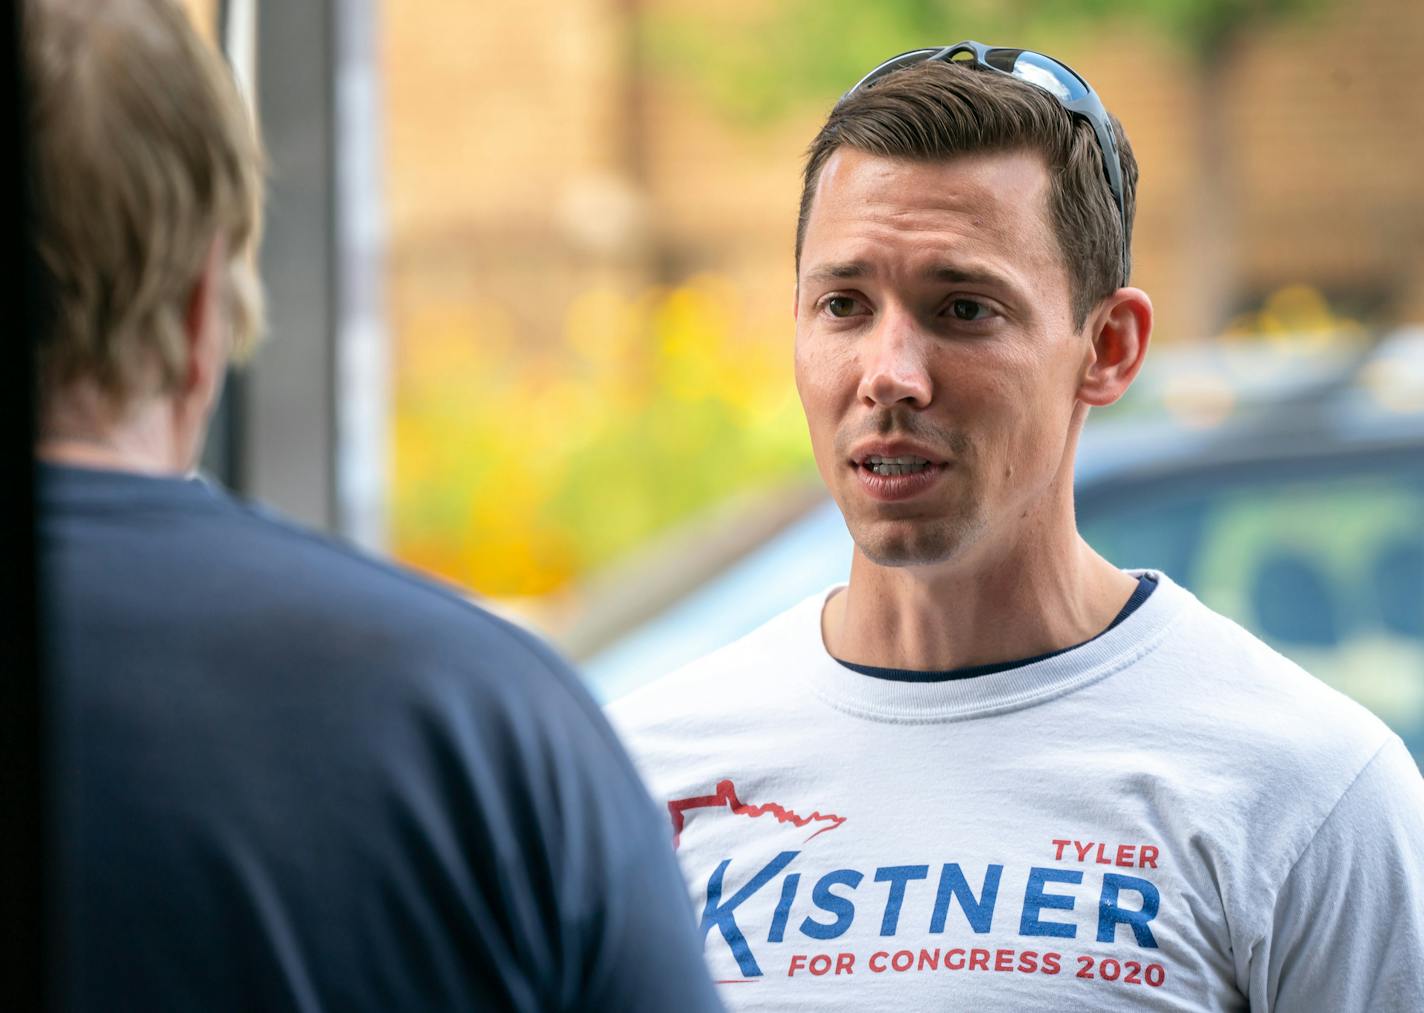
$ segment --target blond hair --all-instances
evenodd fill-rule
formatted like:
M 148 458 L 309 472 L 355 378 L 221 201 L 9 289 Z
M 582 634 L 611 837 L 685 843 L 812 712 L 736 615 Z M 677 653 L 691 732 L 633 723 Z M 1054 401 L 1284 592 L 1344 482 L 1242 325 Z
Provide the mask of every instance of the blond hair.
M 256 342 L 262 326 L 262 293 L 251 261 L 261 221 L 262 155 L 250 116 L 221 57 L 198 36 L 186 13 L 169 0 L 28 0 L 22 28 L 30 143 L 31 233 L 43 279 L 38 361 L 42 399 L 78 380 L 90 380 L 121 405 L 133 399 L 172 390 L 184 375 L 188 364 L 185 318 L 190 297 L 215 240 L 225 244 L 227 305 L 235 354 L 243 354 Z

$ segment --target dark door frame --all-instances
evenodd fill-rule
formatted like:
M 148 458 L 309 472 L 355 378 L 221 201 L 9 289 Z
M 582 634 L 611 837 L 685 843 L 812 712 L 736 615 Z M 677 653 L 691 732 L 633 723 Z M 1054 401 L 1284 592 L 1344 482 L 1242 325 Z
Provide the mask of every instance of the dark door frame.
M 33 349 L 39 276 L 28 239 L 29 218 L 25 171 L 5 191 L 7 219 L 19 226 L 4 231 L 12 263 L 21 269 L 1 272 L 9 327 L 18 340 L 12 341 L 0 396 L 0 428 L 10 520 L 0 527 L 0 580 L 5 584 L 0 599 L 4 660 L 0 667 L 0 831 L 6 839 L 0 886 L 3 962 L 0 966 L 0 1007 L 17 1011 L 46 1008 L 46 960 L 51 933 L 45 903 L 44 882 L 48 809 L 44 782 L 45 712 L 40 671 L 36 559 L 33 439 Z M 0 47 L 4 52 L 0 105 L 5 164 L 24 167 L 26 155 L 26 116 L 19 44 L 22 4 L 13 4 L 0 23 Z

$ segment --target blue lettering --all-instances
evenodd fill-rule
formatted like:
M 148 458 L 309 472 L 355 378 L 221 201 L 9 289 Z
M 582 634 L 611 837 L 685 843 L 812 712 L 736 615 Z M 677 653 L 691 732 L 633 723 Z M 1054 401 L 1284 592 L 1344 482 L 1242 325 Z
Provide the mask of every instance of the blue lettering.
M 762 972 L 755 960 L 743 934 L 737 925 L 733 913 L 736 908 L 763 887 L 794 859 L 800 852 L 786 851 L 780 853 L 724 904 L 721 899 L 725 874 L 731 859 L 724 860 L 710 876 L 707 888 L 707 898 L 701 921 L 701 930 L 704 941 L 713 924 L 718 927 L 737 961 L 742 974 L 747 977 L 761 976 Z
M 926 879 L 928 875 L 928 865 L 884 867 L 877 869 L 874 877 L 876 882 L 890 882 L 890 886 L 881 926 L 881 936 L 892 936 L 896 933 L 900 911 L 908 881 Z
M 1157 948 L 1157 944 L 1148 924 L 1159 912 L 1160 894 L 1153 884 L 1144 879 L 1118 874 L 1105 874 L 1099 909 L 1097 941 L 1114 943 L 1118 925 L 1126 924 L 1131 926 L 1138 945 L 1145 948 Z M 1140 910 L 1124 910 L 1118 906 L 1119 892 L 1124 888 L 1135 891 L 1141 895 L 1143 902 Z
M 979 898 L 975 898 L 958 863 L 947 863 L 943 867 L 929 929 L 930 933 L 940 933 L 944 931 L 951 899 L 957 899 L 961 909 L 974 932 L 982 934 L 990 931 L 1003 865 L 990 864 L 987 868 Z
M 783 941 L 790 910 L 798 888 L 800 877 L 799 873 L 791 873 L 785 877 L 781 894 L 768 935 L 768 942 L 779 943 Z
M 1073 896 L 1043 893 L 1045 882 L 1081 883 L 1084 874 L 1078 870 L 1032 867 L 1028 878 L 1020 926 L 1020 935 L 1076 938 L 1077 925 L 1040 921 L 1039 914 L 1044 908 L 1072 910 L 1075 904 Z
M 845 885 L 855 890 L 863 879 L 863 873 L 849 869 L 839 869 L 826 874 L 818 881 L 813 889 L 812 899 L 815 906 L 837 917 L 830 924 L 818 922 L 807 916 L 799 927 L 803 935 L 820 940 L 834 939 L 845 933 L 852 923 L 854 916 L 854 906 L 850 899 L 833 894 L 830 888 L 835 885 Z

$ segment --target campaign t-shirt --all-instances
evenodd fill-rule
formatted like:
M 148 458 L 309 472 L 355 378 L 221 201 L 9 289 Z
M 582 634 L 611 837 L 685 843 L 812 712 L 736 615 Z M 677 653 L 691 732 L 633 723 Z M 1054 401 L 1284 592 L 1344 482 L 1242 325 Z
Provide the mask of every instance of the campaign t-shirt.
M 652 1010 L 716 1008 L 665 829 L 601 714 L 564 664 L 535 638 L 438 587 L 249 509 L 202 481 L 43 466 L 40 537 L 54 738 L 51 788 L 58 813 L 53 882 L 58 885 L 58 1007 L 77 1010 Z
M 978 678 L 926 681 L 876 678 L 848 669 L 826 653 L 819 628 L 825 594 L 807 601 L 736 643 L 616 703 L 610 710 L 668 818 L 703 932 L 705 955 L 730 1009 L 761 1010 L 1411 1010 L 1424 1009 L 1424 782 L 1401 741 L 1380 722 L 1157 574 L 1157 589 L 1117 627 L 1072 650 Z

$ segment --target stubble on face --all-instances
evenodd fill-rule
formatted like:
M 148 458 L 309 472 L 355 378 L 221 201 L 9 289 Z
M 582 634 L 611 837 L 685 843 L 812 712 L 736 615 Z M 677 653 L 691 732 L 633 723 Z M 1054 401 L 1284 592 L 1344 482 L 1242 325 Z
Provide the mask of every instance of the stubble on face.
M 841 495 L 833 483 L 831 487 L 855 544 L 864 556 L 880 567 L 928 566 L 952 560 L 964 546 L 974 543 L 987 525 L 982 481 L 975 481 L 972 443 L 968 436 L 913 411 L 885 407 L 867 418 L 862 424 L 841 428 L 835 436 L 836 458 L 848 461 L 854 446 L 864 440 L 904 438 L 947 450 L 951 456 L 950 473 L 944 480 L 952 484 L 949 500 L 939 499 L 930 511 L 921 503 L 877 504 L 871 511 L 863 511 L 857 497 Z

